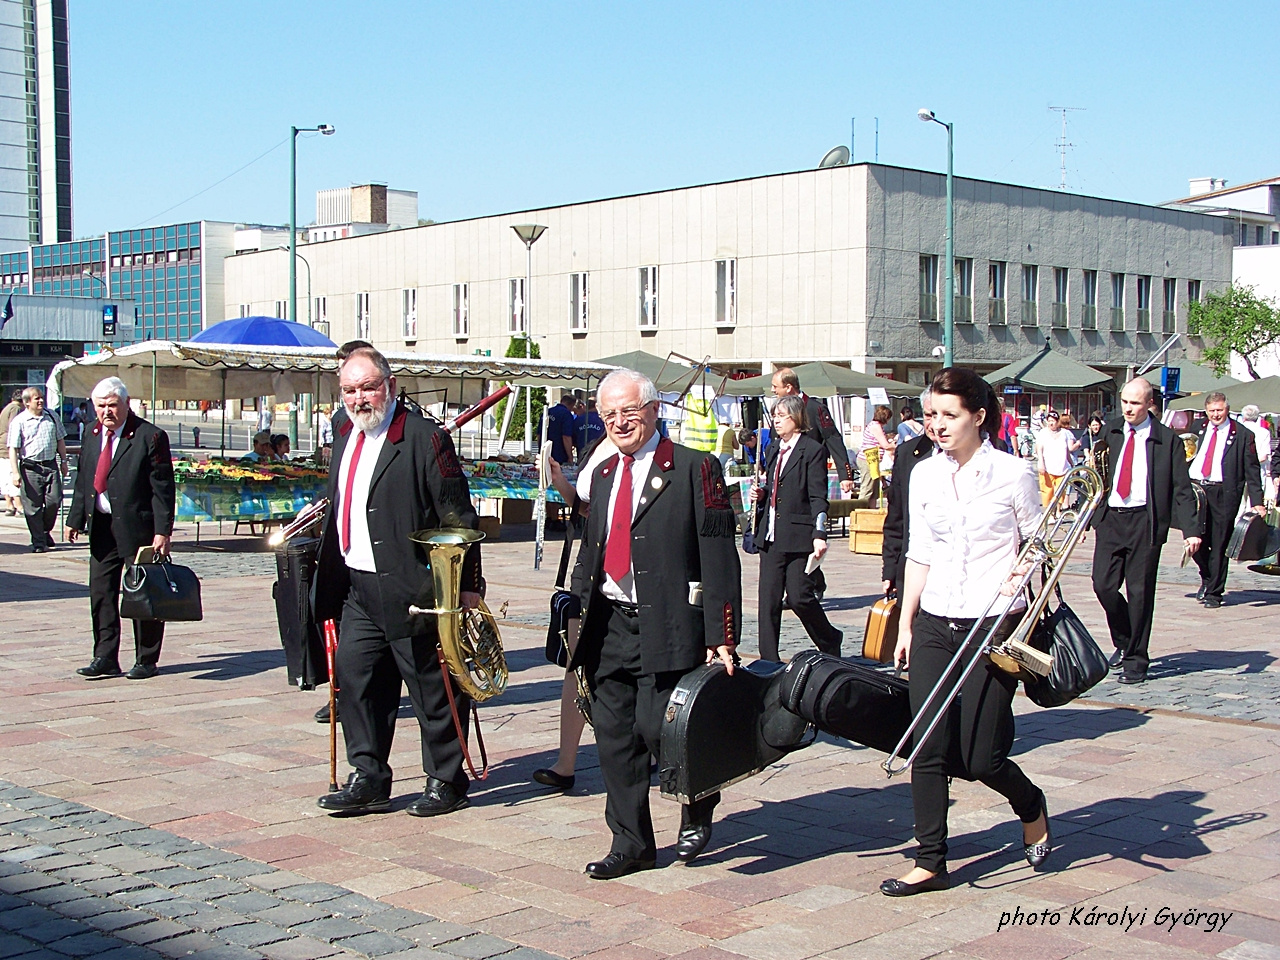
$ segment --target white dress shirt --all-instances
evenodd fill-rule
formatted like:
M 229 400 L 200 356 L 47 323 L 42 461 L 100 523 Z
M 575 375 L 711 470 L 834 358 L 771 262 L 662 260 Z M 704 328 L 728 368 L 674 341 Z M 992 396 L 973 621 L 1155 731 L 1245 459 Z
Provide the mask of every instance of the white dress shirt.
M 631 466 L 631 484 L 632 506 L 631 513 L 633 521 L 642 499 L 646 494 L 646 486 L 657 446 L 661 439 L 657 431 L 634 455 L 634 461 Z M 637 604 L 633 571 L 634 564 L 620 584 L 605 572 L 599 591 L 606 597 L 617 602 Z M 619 454 L 618 467 L 608 501 L 606 519 L 606 545 L 612 524 L 622 471 L 622 460 Z
M 350 543 L 344 557 L 347 566 L 352 569 L 373 573 L 377 572 L 368 525 L 367 509 L 369 492 L 375 467 L 396 409 L 393 400 L 382 423 L 374 433 L 367 433 L 356 468 L 350 506 Z M 348 436 L 340 466 L 337 489 L 339 498 L 338 517 L 340 528 L 343 509 L 341 499 L 346 489 L 347 477 L 360 432 L 353 424 L 353 430 Z
M 1047 427 L 1037 436 L 1037 446 L 1042 471 L 1050 476 L 1061 477 L 1069 471 L 1070 449 L 1074 436 L 1070 431 L 1062 428 L 1055 430 Z
M 1216 427 L 1208 423 L 1204 438 L 1200 445 L 1189 471 L 1192 480 L 1219 483 L 1223 482 L 1223 471 L 1222 466 L 1223 454 L 1227 441 L 1231 424 L 1229 419 Z M 1204 473 L 1206 459 L 1210 445 L 1216 431 L 1216 440 L 1213 444 L 1213 458 L 1210 464 L 1210 471 L 1208 475 Z
M 919 463 L 913 469 L 909 498 L 910 530 L 907 559 L 930 568 L 920 602 L 921 609 L 937 617 L 967 619 L 980 617 L 1008 578 L 1019 552 L 1019 542 L 1036 531 L 1042 515 L 1038 483 L 1032 467 L 1020 458 L 997 451 L 986 441 L 963 467 L 945 451 Z M 1020 594 L 992 607 L 988 615 L 1025 608 L 1025 600 Z
M 603 462 L 613 456 L 617 455 L 617 449 L 613 442 L 606 438 L 598 444 L 588 459 L 579 470 L 575 482 L 575 489 L 580 500 L 585 504 L 589 504 L 591 497 L 590 489 L 593 475 Z
M 1152 419 L 1150 415 L 1136 428 L 1130 426 L 1127 422 L 1123 423 L 1124 440 L 1121 445 L 1117 460 L 1109 465 L 1112 481 L 1112 487 L 1108 500 L 1109 507 L 1126 508 L 1145 506 L 1147 502 L 1148 478 L 1147 441 L 1150 435 Z M 1123 457 L 1124 446 L 1128 441 L 1130 432 L 1134 433 L 1134 448 L 1129 497 L 1122 498 L 1115 492 L 1115 484 L 1118 479 Z M 1178 456 L 1179 452 L 1175 450 L 1173 455 Z
M 780 447 L 776 462 L 773 468 L 773 484 L 776 489 L 778 480 L 785 469 L 788 461 L 798 441 L 800 434 L 796 433 L 787 441 L 780 441 Z M 768 508 L 764 539 L 768 541 L 775 540 L 776 507 L 772 502 Z
M 105 444 L 109 435 L 111 439 L 111 455 L 113 463 L 119 451 L 124 423 L 114 431 L 108 431 L 104 429 L 101 435 L 101 443 Z M 97 494 L 96 503 L 97 510 L 105 514 L 111 514 L 111 507 L 107 492 Z M 100 457 L 102 448 L 100 447 Z

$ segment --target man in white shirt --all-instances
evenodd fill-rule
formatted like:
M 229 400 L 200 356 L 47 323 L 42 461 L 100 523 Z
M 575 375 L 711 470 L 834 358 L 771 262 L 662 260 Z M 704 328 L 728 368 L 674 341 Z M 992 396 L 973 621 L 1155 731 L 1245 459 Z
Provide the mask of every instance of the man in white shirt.
M 62 500 L 62 480 L 68 473 L 65 440 L 66 432 L 61 422 L 45 410 L 43 392 L 37 387 L 27 387 L 23 392 L 24 410 L 11 420 L 7 438 L 12 482 L 21 492 L 23 507 L 31 538 L 31 552 L 42 553 L 55 545 L 51 532 L 57 520 Z

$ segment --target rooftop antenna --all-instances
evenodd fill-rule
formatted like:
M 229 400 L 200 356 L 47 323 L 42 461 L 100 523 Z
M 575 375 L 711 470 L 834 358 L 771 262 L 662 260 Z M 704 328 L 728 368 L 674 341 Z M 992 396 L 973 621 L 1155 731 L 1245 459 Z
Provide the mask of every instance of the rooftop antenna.
M 854 151 L 856 139 L 856 117 L 851 119 L 851 131 L 850 154 L 851 162 L 854 155 Z
M 850 150 L 842 145 L 837 145 L 829 150 L 823 157 L 818 166 L 821 169 L 844 165 L 848 164 L 850 160 Z
M 874 152 L 875 162 L 878 163 L 879 143 L 879 121 L 878 117 L 875 117 L 875 148 Z
M 1067 148 L 1076 146 L 1067 140 L 1067 113 L 1071 111 L 1083 111 L 1088 108 L 1070 107 L 1061 107 L 1049 106 L 1049 110 L 1062 113 L 1062 130 L 1060 139 L 1056 142 L 1060 155 L 1060 190 L 1067 191 L 1067 179 L 1066 156 Z

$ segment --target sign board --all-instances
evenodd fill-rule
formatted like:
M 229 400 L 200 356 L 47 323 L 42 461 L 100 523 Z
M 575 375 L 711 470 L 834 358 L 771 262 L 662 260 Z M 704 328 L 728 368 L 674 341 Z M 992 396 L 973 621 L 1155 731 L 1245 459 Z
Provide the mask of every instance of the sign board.
M 1161 378 L 1162 392 L 1166 395 L 1175 394 L 1180 392 L 1180 367 L 1174 367 L 1164 366 L 1161 371 Z
M 47 371 L 43 369 L 28 368 L 26 371 L 26 380 L 27 386 L 33 386 L 42 387 L 45 385 L 47 377 Z
M 881 387 L 868 387 L 868 399 L 872 404 L 881 405 L 889 405 L 889 398 L 886 389 Z
M 117 321 L 117 305 L 113 304 L 105 304 L 102 309 L 102 333 L 103 339 L 113 339 L 116 337 Z
M 1023 393 L 1023 389 L 1021 385 L 1011 384 L 1004 386 L 1003 391 L 1004 395 L 1019 395 Z

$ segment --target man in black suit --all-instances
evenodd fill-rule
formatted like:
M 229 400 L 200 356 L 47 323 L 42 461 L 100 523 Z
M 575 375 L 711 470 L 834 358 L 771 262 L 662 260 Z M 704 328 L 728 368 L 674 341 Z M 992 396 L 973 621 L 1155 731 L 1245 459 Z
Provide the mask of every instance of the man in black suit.
M 1093 589 L 1106 614 L 1115 651 L 1110 666 L 1121 669 L 1121 683 L 1140 683 L 1146 680 L 1160 551 L 1173 524 L 1183 531 L 1186 550 L 1193 554 L 1201 547 L 1201 532 L 1183 446 L 1174 433 L 1148 413 L 1154 388 L 1142 377 L 1125 384 L 1120 396 L 1122 418 L 1104 426 L 1107 449 L 1107 493 L 1090 523 L 1096 534 L 1093 568 Z
M 826 448 L 840 481 L 842 493 L 849 493 L 853 487 L 853 474 L 846 446 L 826 404 L 822 400 L 805 395 L 801 390 L 799 377 L 791 367 L 781 367 L 772 376 L 771 387 L 774 397 L 797 396 L 804 402 L 807 425 L 804 434 Z
M 764 484 L 752 487 L 756 503 L 756 534 L 760 552 L 759 607 L 759 647 L 761 659 L 779 661 L 779 637 L 784 594 L 819 651 L 839 658 L 843 633 L 831 625 L 816 595 L 813 574 L 805 572 L 811 556 L 820 561 L 827 551 L 827 450 L 802 432 L 805 425 L 805 409 L 800 397 L 786 396 L 779 399 L 773 411 L 774 433 L 765 457 Z
M 175 513 L 176 491 L 168 437 L 164 430 L 130 412 L 127 386 L 113 376 L 98 383 L 91 393 L 98 421 L 84 437 L 67 525 L 71 543 L 87 530 L 90 548 L 89 583 L 94 642 L 93 661 L 76 672 L 89 680 L 120 676 L 119 655 L 120 634 L 119 591 L 124 564 L 133 560 L 140 547 L 151 547 L 158 556 L 168 555 Z M 144 680 L 156 676 L 164 631 L 163 621 L 133 621 L 136 659 L 126 677 Z
M 395 379 L 384 356 L 371 346 L 352 348 L 339 367 L 339 386 L 347 417 L 336 418 L 329 495 L 331 505 L 320 546 L 313 600 L 317 622 L 340 620 L 336 665 L 340 716 L 352 772 L 344 789 L 318 798 L 318 806 L 335 815 L 353 815 L 389 809 L 392 774 L 388 761 L 403 682 L 407 686 L 420 729 L 426 785 L 423 795 L 406 808 L 412 816 L 445 814 L 469 805 L 462 750 L 436 653 L 437 633 L 434 618 L 409 614 L 409 606 L 434 607 L 426 553 L 408 537 L 416 530 L 445 527 L 478 528 L 468 488 L 448 433 L 395 400 Z M 480 547 L 472 545 L 463 564 L 460 600 L 465 607 L 478 606 L 481 590 Z M 462 736 L 466 735 L 469 699 L 459 692 L 455 697 Z
M 1189 468 L 1191 479 L 1204 488 L 1206 504 L 1202 547 L 1194 556 L 1202 577 L 1197 597 L 1207 608 L 1214 609 L 1221 607 L 1228 571 L 1226 551 L 1244 493 L 1248 492 L 1254 511 L 1265 517 L 1260 467 L 1253 432 L 1231 419 L 1227 398 L 1221 392 L 1211 392 L 1205 398 L 1206 421 L 1200 431 L 1197 454 Z
M 930 389 L 926 389 L 921 396 L 924 430 L 921 435 L 899 446 L 896 452 L 893 472 L 888 494 L 888 507 L 883 526 L 882 557 L 882 584 L 886 597 L 895 594 L 901 595 L 905 568 L 905 549 L 909 539 L 909 488 L 911 473 L 917 463 L 933 455 L 937 448 L 932 435 L 932 406 Z
M 610 854 L 587 865 L 585 872 L 594 879 L 611 879 L 656 865 L 656 845 L 649 808 L 650 755 L 659 755 L 662 718 L 672 690 L 687 672 L 718 657 L 730 673 L 741 622 L 741 588 L 735 517 L 716 456 L 675 444 L 657 434 L 658 396 L 652 381 L 633 370 L 617 370 L 602 380 L 597 396 L 607 435 L 620 452 L 599 465 L 592 478 L 590 511 L 572 582 L 583 606 L 580 636 L 570 667 L 584 666 L 592 688 L 592 712 L 606 794 L 606 821 L 613 835 Z M 687 863 L 696 857 L 710 840 L 712 811 L 720 796 L 716 794 L 684 807 L 675 856 Z

